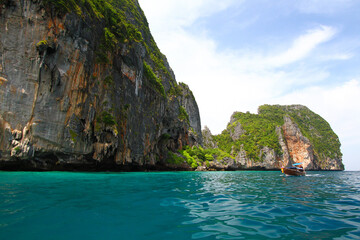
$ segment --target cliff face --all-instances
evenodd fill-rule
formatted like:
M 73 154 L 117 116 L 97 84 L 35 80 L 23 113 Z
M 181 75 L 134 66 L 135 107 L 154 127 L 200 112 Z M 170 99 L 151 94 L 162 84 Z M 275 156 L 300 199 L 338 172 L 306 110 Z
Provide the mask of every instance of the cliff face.
M 308 108 L 299 105 L 287 106 L 274 106 L 264 105 L 259 108 L 259 114 L 241 113 L 234 113 L 227 128 L 222 134 L 215 136 L 204 134 L 204 142 L 212 142 L 212 145 L 218 146 L 217 150 L 227 154 L 216 154 L 214 161 L 219 163 L 217 169 L 278 169 L 284 166 L 290 166 L 294 163 L 303 162 L 303 166 L 308 170 L 345 170 L 342 163 L 339 139 L 331 129 L 328 123 L 318 115 L 312 112 Z
M 110 1 L 100 6 L 97 1 L 87 1 L 85 5 L 80 5 L 73 1 L 68 1 L 65 7 L 56 4 L 57 1 L 1 0 L 0 8 L 0 169 L 28 170 L 118 170 L 182 168 L 186 167 L 169 166 L 165 160 L 170 152 L 174 152 L 188 145 L 201 144 L 202 140 L 199 112 L 195 99 L 190 90 L 185 84 L 178 84 L 165 56 L 161 54 L 151 35 L 145 18 L 137 1 Z
M 282 130 L 284 141 L 286 144 L 282 146 L 283 156 L 282 160 L 284 166 L 290 165 L 292 163 L 296 163 L 303 162 L 303 167 L 310 169 L 314 169 L 314 152 L 311 143 L 307 138 L 303 136 L 300 130 L 297 125 L 293 122 L 289 116 L 284 116 L 284 123 L 282 127 Z M 278 137 L 281 137 L 280 133 Z

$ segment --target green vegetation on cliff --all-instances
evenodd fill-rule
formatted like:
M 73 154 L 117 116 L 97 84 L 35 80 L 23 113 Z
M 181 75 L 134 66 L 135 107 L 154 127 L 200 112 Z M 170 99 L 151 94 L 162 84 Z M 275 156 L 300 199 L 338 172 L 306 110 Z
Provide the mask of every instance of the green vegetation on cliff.
M 237 112 L 233 114 L 232 121 L 222 133 L 213 137 L 219 149 L 234 157 L 238 154 L 240 150 L 245 150 L 246 156 L 254 161 L 262 161 L 262 149 L 266 147 L 273 149 L 278 156 L 282 154 L 278 136 L 276 132 L 276 127 L 281 127 L 284 123 L 284 117 L 289 116 L 293 122 L 297 124 L 302 133 L 311 143 L 317 156 L 321 159 L 328 157 L 334 159 L 341 158 L 340 143 L 338 137 L 332 130 L 330 126 L 324 119 L 307 108 L 299 105 L 286 106 L 274 105 L 264 105 L 259 107 L 258 114 L 245 113 Z M 235 136 L 237 131 L 237 136 Z
M 179 150 L 178 154 L 175 154 L 169 151 L 167 159 L 167 163 L 178 165 L 184 164 L 186 162 L 191 168 L 195 169 L 199 166 L 204 166 L 208 168 L 210 167 L 210 162 L 213 162 L 215 159 L 221 163 L 222 163 L 224 158 L 232 158 L 231 156 L 218 148 L 212 149 L 205 149 L 200 146 L 199 147 L 195 146 L 191 147 L 190 146 L 186 146 L 181 150 Z
M 214 140 L 218 143 L 219 148 L 228 153 L 234 156 L 236 156 L 241 149 L 245 150 L 248 157 L 256 161 L 261 160 L 261 149 L 264 147 L 268 147 L 275 150 L 276 153 L 280 154 L 281 150 L 276 132 L 276 123 L 265 117 L 261 115 L 246 113 L 242 113 L 238 112 L 233 115 L 234 122 L 228 125 L 227 129 L 223 131 L 221 135 L 214 136 Z M 230 133 L 235 131 L 235 127 L 240 123 L 243 133 L 235 139 L 231 138 Z
M 61 164 L 73 164 L 72 159 L 81 167 L 87 163 L 96 169 L 133 169 L 155 168 L 166 163 L 167 155 L 182 157 L 183 168 L 187 169 L 186 163 L 195 168 L 201 161 L 187 153 L 187 159 L 179 154 L 178 149 L 190 145 L 198 145 L 202 139 L 198 107 L 190 90 L 185 84 L 177 84 L 166 58 L 160 51 L 151 35 L 146 19 L 137 0 L 51 0 L 27 1 L 1 0 L 0 14 L 5 25 L 9 21 L 18 23 L 10 25 L 0 36 L 3 41 L 14 40 L 13 47 L 4 49 L 4 62 L 10 62 L 3 75 L 8 78 L 12 85 L 21 85 L 25 78 L 17 78 L 11 69 L 23 76 L 30 65 L 38 69 L 33 75 L 34 80 L 44 83 L 41 89 L 31 86 L 26 90 L 35 98 L 33 108 L 29 110 L 26 99 L 19 102 L 22 110 L 9 122 L 11 130 L 17 126 L 25 126 L 29 118 L 26 114 L 31 114 L 30 118 L 40 122 L 29 135 L 29 159 L 35 158 L 34 152 L 44 153 L 36 160 L 46 162 L 45 155 L 53 156 L 55 150 L 62 153 Z M 32 48 L 28 57 L 19 59 L 15 59 L 20 53 L 23 46 Z M 12 148 L 5 137 L 0 141 L 6 143 L 3 148 L 10 157 Z M 16 95 L 10 95 L 3 101 L 10 102 L 15 101 Z M 4 109 L 14 112 L 16 107 L 11 104 Z M 35 64 L 28 60 L 40 58 Z M 42 101 L 35 101 L 40 95 Z M 0 119 L 0 125 L 6 122 Z M 4 127 L 5 134 L 10 134 Z M 29 32 L 35 33 L 29 37 Z M 24 130 L 19 127 L 18 132 Z M 50 130 L 45 133 L 43 129 Z
M 340 149 L 341 144 L 337 135 L 333 131 L 330 126 L 328 122 L 324 120 L 321 116 L 313 112 L 306 107 L 298 105 L 287 106 L 273 105 L 264 105 L 259 107 L 259 114 L 275 122 L 279 125 L 283 125 L 283 117 L 286 115 L 290 116 L 293 120 L 299 127 L 303 135 L 310 140 L 314 148 L 314 150 L 319 156 L 324 157 L 337 158 L 341 158 L 342 155 Z
M 164 88 L 162 84 L 161 79 L 158 78 L 153 71 L 150 65 L 148 64 L 144 61 L 143 63 L 144 73 L 145 77 L 149 80 L 151 84 L 162 96 L 166 97 L 166 94 Z
M 132 13 L 132 16 L 136 18 L 138 24 L 142 23 L 143 19 L 139 13 L 139 10 L 134 2 L 130 0 L 82 0 L 78 1 L 72 0 L 42 0 L 44 6 L 55 11 L 59 15 L 63 15 L 67 13 L 73 12 L 85 19 L 89 18 L 90 19 L 103 22 L 105 26 L 104 29 L 104 35 L 107 47 L 114 47 L 118 40 L 122 42 L 133 41 L 142 41 L 142 35 L 138 28 L 127 19 L 127 14 Z
M 107 64 L 111 62 L 108 58 L 108 54 L 115 52 L 119 48 L 119 44 L 128 44 L 130 48 L 135 42 L 139 42 L 145 47 L 148 64 L 152 66 L 152 70 L 159 80 L 165 77 L 171 81 L 171 88 L 176 88 L 177 84 L 167 66 L 166 59 L 157 46 L 151 34 L 146 18 L 137 2 L 133 0 L 81 0 L 77 1 L 73 0 L 42 0 L 43 5 L 49 12 L 53 12 L 61 16 L 67 13 L 74 13 L 86 21 L 90 21 L 98 23 L 103 26 L 102 40 L 98 49 L 96 58 L 98 63 Z M 160 93 L 164 95 L 161 89 Z
M 182 106 L 180 106 L 179 111 L 179 119 L 182 120 L 186 121 L 188 123 L 190 122 L 188 112 L 187 114 L 186 109 Z

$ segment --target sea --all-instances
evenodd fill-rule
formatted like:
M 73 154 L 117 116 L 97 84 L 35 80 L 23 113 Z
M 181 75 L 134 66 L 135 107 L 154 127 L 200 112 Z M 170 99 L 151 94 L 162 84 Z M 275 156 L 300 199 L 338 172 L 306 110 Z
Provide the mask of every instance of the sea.
M 283 176 L 280 171 L 239 171 L 235 172 L 172 172 L 106 173 L 40 172 L 0 172 L 0 240 L 31 239 L 37 240 L 106 239 L 154 239 L 158 240 L 187 239 L 360 239 L 360 172 L 308 172 L 306 176 L 299 177 Z

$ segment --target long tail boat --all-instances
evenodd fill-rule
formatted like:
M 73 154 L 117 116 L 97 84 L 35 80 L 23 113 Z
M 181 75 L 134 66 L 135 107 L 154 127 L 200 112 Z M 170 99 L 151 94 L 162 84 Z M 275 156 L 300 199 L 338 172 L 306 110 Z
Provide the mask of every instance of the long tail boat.
M 296 176 L 305 176 L 306 174 L 306 173 L 302 166 L 301 168 L 302 163 L 296 163 L 295 165 L 294 163 L 292 167 L 283 167 L 281 168 L 281 172 L 285 174 L 285 175 Z

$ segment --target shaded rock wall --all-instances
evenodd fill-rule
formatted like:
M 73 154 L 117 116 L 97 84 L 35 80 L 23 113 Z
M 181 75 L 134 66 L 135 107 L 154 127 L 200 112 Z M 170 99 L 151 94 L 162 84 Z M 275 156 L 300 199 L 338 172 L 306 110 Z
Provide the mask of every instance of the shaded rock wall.
M 178 85 L 165 57 L 162 58 L 171 76 L 158 75 L 164 87 L 166 95 L 160 94 L 148 78 L 144 74 L 144 61 L 155 66 L 143 42 L 133 42 L 119 43 L 116 52 L 105 53 L 110 61 L 105 63 L 97 60 L 104 28 L 101 22 L 84 19 L 73 13 L 69 13 L 63 16 L 50 12 L 37 1 L 20 1 L 11 0 L 1 4 L 0 21 L 0 169 L 27 170 L 111 170 L 166 169 L 166 158 L 168 151 L 176 151 L 183 146 L 201 143 L 202 139 L 199 112 L 194 96 L 185 84 Z M 189 116 L 188 120 L 179 118 L 180 106 L 184 108 Z M 175 95 L 170 90 L 175 88 L 179 90 Z M 142 32 L 144 37 L 150 32 Z

